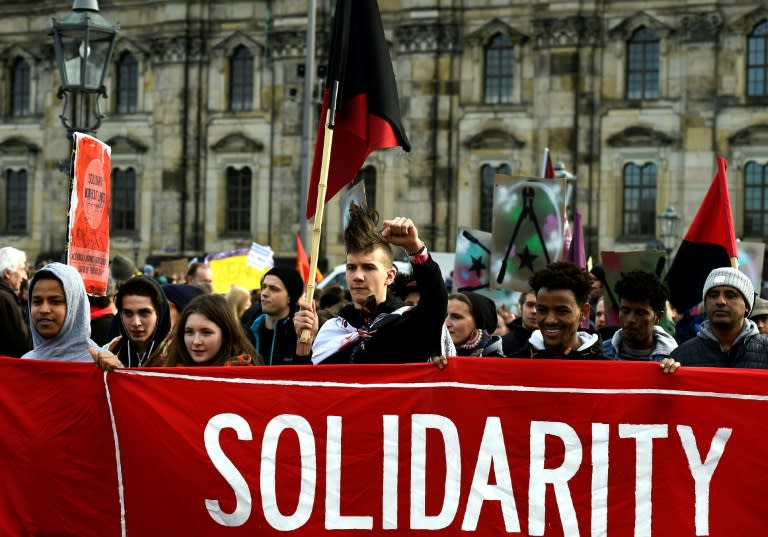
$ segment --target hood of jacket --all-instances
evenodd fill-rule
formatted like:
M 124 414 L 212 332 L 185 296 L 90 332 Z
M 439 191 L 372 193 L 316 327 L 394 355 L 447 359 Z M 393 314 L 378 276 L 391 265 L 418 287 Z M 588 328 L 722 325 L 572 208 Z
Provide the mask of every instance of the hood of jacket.
M 30 326 L 33 342 L 33 349 L 22 356 L 24 357 L 45 360 L 82 361 L 89 362 L 93 361 L 88 351 L 89 348 L 98 348 L 97 344 L 90 339 L 90 306 L 82 278 L 77 270 L 73 267 L 59 263 L 50 263 L 37 272 L 30 282 L 28 295 L 33 296 L 34 288 L 45 272 L 52 274 L 61 284 L 64 291 L 67 309 L 64 321 L 58 334 L 51 338 L 44 338 L 36 328 L 30 309 Z
M 653 329 L 653 336 L 655 344 L 650 356 L 669 356 L 672 351 L 678 346 L 677 341 L 660 326 L 654 324 Z M 618 354 L 620 348 L 623 341 L 623 329 L 620 329 L 612 335 L 611 344 Z

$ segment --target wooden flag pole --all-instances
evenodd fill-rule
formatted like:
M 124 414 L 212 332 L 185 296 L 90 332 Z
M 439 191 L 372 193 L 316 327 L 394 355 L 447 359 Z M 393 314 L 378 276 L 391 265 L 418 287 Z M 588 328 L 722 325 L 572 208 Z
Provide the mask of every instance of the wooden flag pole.
M 336 105 L 339 87 L 339 82 L 334 80 L 326 115 L 321 165 L 317 192 L 316 209 L 314 217 L 311 250 L 310 269 L 308 281 L 306 288 L 306 302 L 311 305 L 313 301 L 322 227 L 322 223 L 325 204 L 325 200 L 333 139 L 333 132 L 335 125 L 335 119 Z M 311 350 L 311 335 L 309 329 L 303 329 L 297 344 L 297 356 L 308 356 Z

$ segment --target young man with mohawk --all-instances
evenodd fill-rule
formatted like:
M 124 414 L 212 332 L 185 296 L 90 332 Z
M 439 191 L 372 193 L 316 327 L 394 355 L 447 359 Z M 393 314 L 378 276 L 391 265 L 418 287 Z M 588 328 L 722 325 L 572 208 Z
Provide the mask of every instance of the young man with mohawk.
M 294 326 L 298 335 L 307 328 L 312 334 L 312 363 L 401 363 L 426 361 L 442 352 L 441 343 L 442 326 L 447 312 L 447 293 L 439 267 L 431 258 L 412 220 L 403 216 L 383 221 L 383 230 L 377 230 L 378 215 L 375 210 L 368 210 L 354 204 L 350 209 L 349 225 L 345 231 L 345 245 L 347 253 L 346 278 L 353 303 L 340 311 L 339 316 L 330 320 L 320 327 L 313 307 L 302 300 L 299 304 L 301 309 L 294 317 Z M 397 272 L 393 264 L 392 246 L 402 247 L 409 256 L 416 282 L 422 291 L 419 303 L 415 306 L 407 306 L 389 290 Z

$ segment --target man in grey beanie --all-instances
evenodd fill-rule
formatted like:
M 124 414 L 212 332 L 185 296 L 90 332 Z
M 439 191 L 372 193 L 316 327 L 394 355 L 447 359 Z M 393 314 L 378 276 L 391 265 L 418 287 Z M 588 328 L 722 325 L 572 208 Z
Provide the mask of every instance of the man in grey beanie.
M 672 359 L 685 366 L 733 367 L 748 368 L 768 368 L 768 338 L 760 334 L 756 325 L 748 316 L 753 307 L 755 299 L 754 288 L 748 277 L 736 268 L 722 267 L 711 271 L 704 285 L 703 297 L 707 318 L 702 324 L 697 336 L 683 343 L 671 353 Z

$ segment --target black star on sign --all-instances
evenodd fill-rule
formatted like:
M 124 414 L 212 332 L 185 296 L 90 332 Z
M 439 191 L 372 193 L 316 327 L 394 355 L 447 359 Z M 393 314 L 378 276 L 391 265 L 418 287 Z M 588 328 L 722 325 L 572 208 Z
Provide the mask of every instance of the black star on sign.
M 481 278 L 483 269 L 487 268 L 482 262 L 482 257 L 477 257 L 471 256 L 472 263 L 469 271 L 475 272 L 478 278 Z
M 534 272 L 533 261 L 539 256 L 531 254 L 527 245 L 526 246 L 522 253 L 516 255 L 520 260 L 520 269 L 527 267 Z

